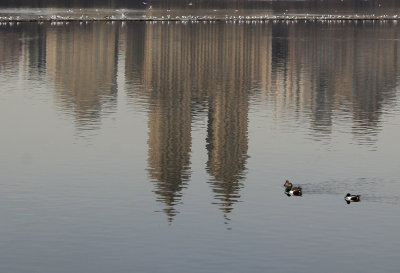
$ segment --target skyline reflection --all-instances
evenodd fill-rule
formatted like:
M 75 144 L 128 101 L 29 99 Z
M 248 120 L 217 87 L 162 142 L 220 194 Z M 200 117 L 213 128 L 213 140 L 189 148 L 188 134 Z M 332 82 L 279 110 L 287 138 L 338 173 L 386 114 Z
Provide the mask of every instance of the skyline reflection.
M 350 134 L 361 145 L 375 145 L 382 125 L 382 114 L 392 108 L 396 100 L 399 71 L 399 28 L 392 23 L 340 24 L 314 23 L 241 24 L 227 23 L 157 23 L 131 22 L 124 24 L 91 23 L 87 24 L 74 23 L 58 26 L 47 24 L 22 24 L 12 27 L 3 24 L 0 28 L 0 71 L 5 77 L 9 70 L 23 70 L 42 80 L 46 78 L 53 86 L 55 101 L 60 112 L 73 117 L 77 132 L 98 130 L 105 115 L 118 111 L 117 94 L 125 92 L 132 102 L 142 105 L 148 117 L 148 145 L 147 169 L 157 201 L 162 204 L 169 221 L 173 221 L 183 197 L 183 190 L 189 186 L 191 175 L 192 127 L 195 119 L 206 117 L 206 145 L 207 159 L 205 166 L 215 203 L 226 217 L 240 199 L 240 193 L 246 177 L 249 140 L 249 112 L 252 105 L 263 108 L 270 107 L 277 123 L 285 124 L 287 119 L 299 121 L 299 127 L 305 127 L 316 141 L 332 137 L 336 123 L 344 123 L 351 128 Z M 120 90 L 118 76 L 126 83 L 126 90 Z
M 179 43 L 178 41 L 184 39 L 181 32 L 175 28 L 168 28 L 162 25 L 151 26 L 147 24 L 145 29 L 144 46 L 144 52 L 143 75 L 140 79 L 144 89 L 143 95 L 148 99 L 148 150 L 148 161 L 150 177 L 155 184 L 155 193 L 159 196 L 157 200 L 164 203 L 166 207 L 164 210 L 170 222 L 177 212 L 175 207 L 182 199 L 181 189 L 185 188 L 190 178 L 191 127 L 191 102 L 190 77 L 190 63 L 186 58 L 191 44 L 185 43 Z M 154 42 L 157 36 L 159 41 Z
M 56 96 L 56 103 L 60 105 L 64 112 L 68 113 L 72 112 L 78 128 L 86 129 L 97 128 L 103 114 L 107 112 L 114 111 L 117 93 L 116 78 L 118 34 L 118 29 L 110 24 L 86 24 L 78 27 L 73 25 L 55 26 L 46 27 L 46 70 L 49 80 L 53 82 Z

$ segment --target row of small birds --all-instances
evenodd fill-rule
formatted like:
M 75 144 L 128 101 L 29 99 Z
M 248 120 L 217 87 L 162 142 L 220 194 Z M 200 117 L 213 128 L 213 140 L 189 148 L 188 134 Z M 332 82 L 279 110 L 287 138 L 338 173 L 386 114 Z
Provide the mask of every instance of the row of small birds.
M 290 197 L 291 196 L 302 196 L 302 187 L 300 186 L 293 186 L 293 184 L 287 180 L 286 181 L 284 184 L 285 190 L 285 194 Z M 347 193 L 344 198 L 344 199 L 348 205 L 349 204 L 352 202 L 359 202 L 360 200 L 360 195 L 356 195 L 348 193 Z

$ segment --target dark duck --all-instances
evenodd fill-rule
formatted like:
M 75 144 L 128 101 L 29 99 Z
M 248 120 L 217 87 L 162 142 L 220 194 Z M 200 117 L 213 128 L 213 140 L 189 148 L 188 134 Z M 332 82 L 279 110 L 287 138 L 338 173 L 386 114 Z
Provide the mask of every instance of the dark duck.
M 360 195 L 354 195 L 349 193 L 348 192 L 344 198 L 347 204 L 350 204 L 352 202 L 359 202 L 360 200 Z
M 284 185 L 285 189 L 285 194 L 290 197 L 290 196 L 294 195 L 295 196 L 302 196 L 302 190 L 301 186 L 297 186 L 293 187 L 293 184 L 287 180 L 286 181 Z

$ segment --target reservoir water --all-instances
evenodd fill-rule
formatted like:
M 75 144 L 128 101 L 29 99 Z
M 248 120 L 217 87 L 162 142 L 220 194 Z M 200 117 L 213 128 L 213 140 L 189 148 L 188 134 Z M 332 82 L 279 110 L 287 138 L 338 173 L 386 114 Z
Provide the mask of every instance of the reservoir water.
M 0 187 L 0 272 L 17 273 L 30 272 L 278 272 L 398 272 L 400 240 L 400 165 L 400 102 L 400 29 L 396 21 L 281 21 L 247 22 L 83 22 L 1 23 L 0 28 Z M 285 196 L 283 185 L 286 179 L 304 188 L 302 197 Z M 361 195 L 361 202 L 347 204 L 343 198 L 347 192 Z

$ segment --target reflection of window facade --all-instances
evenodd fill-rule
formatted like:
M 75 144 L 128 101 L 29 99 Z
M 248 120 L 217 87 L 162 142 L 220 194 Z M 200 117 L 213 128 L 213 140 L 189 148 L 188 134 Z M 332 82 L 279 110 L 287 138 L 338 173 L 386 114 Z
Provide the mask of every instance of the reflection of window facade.
M 149 173 L 155 184 L 155 192 L 158 196 L 158 200 L 167 206 L 164 210 L 171 222 L 177 212 L 175 207 L 181 200 L 182 190 L 186 185 L 190 175 L 189 171 L 191 143 L 191 102 L 190 77 L 190 64 L 187 60 L 190 44 L 178 42 L 185 39 L 184 34 L 179 28 L 169 28 L 163 27 L 159 24 L 154 25 L 146 24 L 145 45 L 142 84 L 145 89 L 149 104 L 149 136 L 148 140 L 149 150 L 148 162 L 149 166 Z M 160 38 L 155 40 L 155 36 Z
M 117 46 L 118 34 L 118 29 L 110 24 L 98 23 L 92 23 L 84 26 L 76 24 L 66 26 L 62 26 L 52 27 L 48 29 L 46 39 L 47 43 L 46 60 L 47 74 L 53 80 L 57 94 L 57 101 L 61 106 L 69 111 L 73 111 L 79 128 L 85 128 L 90 126 L 99 122 L 103 107 L 115 107 L 116 93 Z
M 290 119 L 301 118 L 301 124 L 317 135 L 330 135 L 335 119 L 342 115 L 352 120 L 354 137 L 362 142 L 366 138 L 374 139 L 381 125 L 381 114 L 395 99 L 399 62 L 398 47 L 399 33 L 398 28 L 390 23 L 378 24 L 366 23 L 360 26 L 352 23 L 340 24 L 307 23 L 277 24 L 235 24 L 231 23 L 169 24 L 139 22 L 126 24 L 123 28 L 119 24 L 93 23 L 81 25 L 73 23 L 61 26 L 39 25 L 32 31 L 32 25 L 22 25 L 15 28 L 3 27 L 0 43 L 0 70 L 12 66 L 16 71 L 21 63 L 45 74 L 54 85 L 56 102 L 62 109 L 63 113 L 73 114 L 79 126 L 88 126 L 92 123 L 98 124 L 105 112 L 116 109 L 116 82 L 117 56 L 125 54 L 125 71 L 124 78 L 133 88 L 127 88 L 128 96 L 145 103 L 148 110 L 148 173 L 154 183 L 154 191 L 171 221 L 177 212 L 176 207 L 182 200 L 182 192 L 190 180 L 191 128 L 196 116 L 205 114 L 208 119 L 206 147 L 208 157 L 205 168 L 210 176 L 210 185 L 215 201 L 226 214 L 240 198 L 240 193 L 245 178 L 248 147 L 248 112 L 253 96 L 261 97 L 271 109 L 275 122 L 281 122 L 284 115 Z M 24 32 L 37 32 L 46 40 L 25 39 Z
M 138 71 L 125 73 L 136 87 L 141 86 L 142 90 L 136 92 L 148 97 L 149 109 L 149 173 L 155 184 L 154 192 L 158 194 L 158 200 L 166 205 L 165 210 L 171 221 L 176 213 L 175 207 L 180 202 L 183 189 L 189 179 L 192 116 L 202 108 L 209 112 L 207 146 L 209 157 L 207 165 L 208 172 L 212 176 L 211 183 L 217 201 L 225 212 L 230 212 L 233 204 L 238 201 L 246 166 L 248 141 L 247 136 L 247 116 L 249 95 L 257 79 L 268 71 L 267 62 L 269 51 L 265 50 L 269 33 L 262 24 L 255 27 L 255 32 L 247 32 L 247 27 L 243 25 L 239 27 L 232 25 L 220 24 L 216 25 L 182 24 L 169 25 L 147 23 L 144 31 L 128 31 L 126 41 L 139 41 L 133 46 L 127 45 L 126 65 Z M 266 85 L 266 79 L 258 83 L 258 88 Z M 136 68 L 140 63 L 144 63 L 140 71 Z M 141 79 L 141 83 L 135 83 L 135 79 Z
M 207 66 L 215 68 L 215 78 L 207 90 L 208 108 L 207 146 L 208 154 L 207 169 L 212 178 L 210 184 L 212 186 L 216 202 L 225 213 L 230 212 L 240 197 L 240 190 L 243 186 L 242 182 L 245 176 L 248 144 L 247 132 L 248 128 L 248 104 L 252 89 L 264 84 L 262 80 L 256 84 L 254 79 L 270 69 L 267 61 L 269 52 L 262 46 L 270 47 L 269 33 L 262 26 L 254 27 L 250 33 L 246 26 L 227 25 L 212 33 L 215 37 L 208 37 L 212 42 L 208 56 L 217 56 L 222 55 L 219 59 L 206 56 Z
M 354 23 L 348 23 L 339 27 L 335 24 L 309 23 L 282 25 L 278 27 L 287 29 L 278 33 L 287 33 L 287 37 L 275 37 L 271 39 L 287 39 L 287 53 L 285 59 L 280 58 L 279 67 L 273 66 L 272 73 L 272 84 L 267 97 L 272 101 L 278 115 L 288 109 L 294 109 L 293 114 L 308 113 L 312 129 L 318 135 L 331 133 L 334 116 L 341 112 L 352 112 L 355 128 L 363 128 L 360 132 L 356 129 L 352 132 L 359 137 L 377 130 L 377 124 L 385 101 L 391 101 L 390 97 L 395 95 L 393 91 L 396 84 L 398 58 L 396 40 L 400 34 L 395 27 L 381 26 L 377 29 L 376 24 L 370 23 L 359 26 Z M 393 41 L 379 39 L 381 35 L 385 37 L 392 37 Z
M 363 35 L 380 35 L 367 25 L 361 29 L 353 24 L 343 25 L 339 28 L 329 24 L 258 24 L 254 25 L 216 24 L 147 24 L 139 31 L 129 31 L 138 37 L 129 40 L 145 41 L 135 45 L 137 50 L 128 49 L 134 56 L 127 55 L 126 59 L 132 69 L 126 73 L 138 89 L 136 93 L 149 99 L 149 173 L 156 183 L 155 191 L 166 205 L 165 211 L 172 217 L 176 212 L 175 205 L 180 202 L 183 189 L 189 178 L 191 137 L 190 132 L 191 123 L 201 107 L 208 112 L 207 141 L 208 160 L 206 167 L 211 177 L 211 184 L 216 202 L 226 214 L 240 198 L 240 191 L 245 174 L 248 142 L 247 135 L 248 126 L 247 115 L 250 96 L 255 95 L 262 96 L 271 103 L 278 121 L 281 114 L 305 115 L 312 125 L 311 129 L 320 134 L 330 134 L 335 111 L 340 111 L 343 105 L 351 105 L 356 121 L 360 120 L 357 113 L 379 113 L 385 97 L 393 93 L 381 91 L 393 90 L 397 73 L 397 48 L 395 43 L 381 42 L 377 39 L 368 39 L 370 43 L 363 43 L 366 38 L 357 39 L 353 33 L 359 32 Z M 397 38 L 395 28 L 389 28 L 387 35 Z M 377 51 L 370 59 L 356 56 Z M 370 82 L 357 81 L 366 77 L 371 78 Z M 387 56 L 381 55 L 389 51 Z M 141 82 L 135 83 L 138 78 Z
M 22 56 L 22 44 L 23 44 L 22 40 L 23 34 L 21 29 L 14 27 L 1 27 L 0 30 L 0 72 L 4 71 L 7 66 L 10 67 L 11 64 L 14 64 L 14 67 L 18 63 Z

